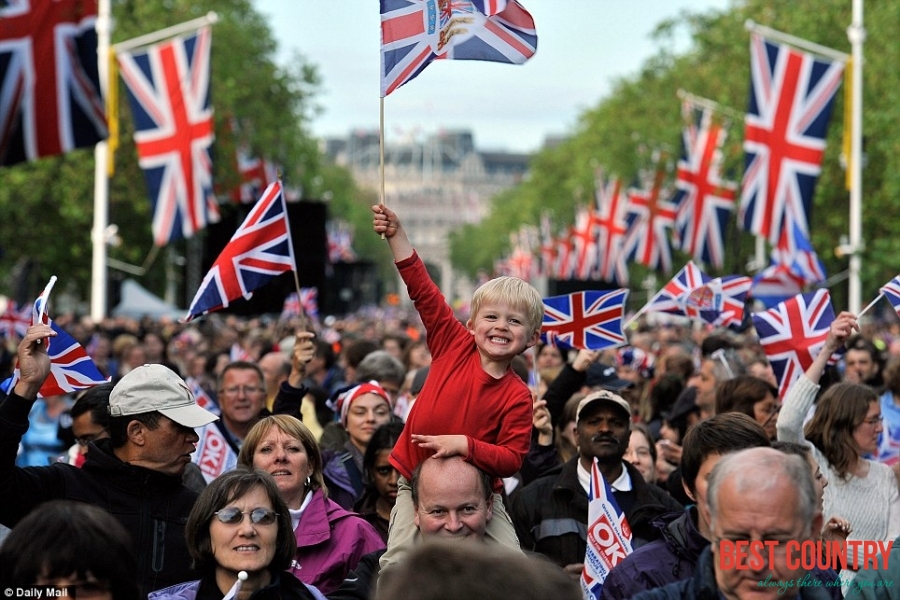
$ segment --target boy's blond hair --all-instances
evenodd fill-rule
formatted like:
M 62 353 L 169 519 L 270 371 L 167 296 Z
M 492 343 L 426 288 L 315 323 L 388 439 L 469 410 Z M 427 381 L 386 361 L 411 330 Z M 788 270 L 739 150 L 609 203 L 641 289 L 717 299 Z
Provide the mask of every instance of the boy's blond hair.
M 533 333 L 540 330 L 543 321 L 544 307 L 540 293 L 529 283 L 517 277 L 503 276 L 488 281 L 478 288 L 474 293 L 471 304 L 471 318 L 476 317 L 483 304 L 487 302 L 497 302 L 516 309 L 525 309 L 527 324 Z

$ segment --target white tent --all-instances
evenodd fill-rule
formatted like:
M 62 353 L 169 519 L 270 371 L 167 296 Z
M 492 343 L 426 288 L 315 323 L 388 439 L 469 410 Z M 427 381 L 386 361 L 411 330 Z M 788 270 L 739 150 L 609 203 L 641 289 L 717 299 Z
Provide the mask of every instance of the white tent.
M 171 304 L 156 296 L 132 279 L 128 279 L 122 282 L 121 291 L 121 301 L 112 311 L 112 316 L 121 316 L 138 319 L 148 316 L 154 319 L 159 319 L 165 317 L 176 319 L 185 316 L 187 311 Z

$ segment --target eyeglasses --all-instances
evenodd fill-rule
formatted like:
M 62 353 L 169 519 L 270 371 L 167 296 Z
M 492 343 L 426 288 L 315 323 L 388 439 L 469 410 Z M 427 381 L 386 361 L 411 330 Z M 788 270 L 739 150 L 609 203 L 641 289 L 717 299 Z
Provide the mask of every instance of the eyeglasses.
M 870 425 L 876 425 L 883 422 L 884 417 L 882 416 L 884 415 L 877 415 L 879 416 L 869 418 L 863 420 L 863 423 Z
M 244 515 L 250 514 L 250 519 L 253 524 L 264 525 L 274 524 L 279 514 L 271 510 L 263 508 L 257 508 L 250 511 L 241 511 L 235 507 L 229 507 L 213 513 L 221 523 L 228 525 L 237 525 L 242 523 Z
M 224 388 L 222 391 L 223 394 L 230 396 L 234 396 L 238 395 L 242 390 L 245 395 L 250 395 L 265 392 L 264 388 L 253 386 L 231 386 L 233 387 Z
M 109 431 L 105 427 L 99 431 L 94 433 L 81 436 L 75 438 L 75 442 L 80 446 L 85 447 L 91 442 L 101 438 L 100 437 Z

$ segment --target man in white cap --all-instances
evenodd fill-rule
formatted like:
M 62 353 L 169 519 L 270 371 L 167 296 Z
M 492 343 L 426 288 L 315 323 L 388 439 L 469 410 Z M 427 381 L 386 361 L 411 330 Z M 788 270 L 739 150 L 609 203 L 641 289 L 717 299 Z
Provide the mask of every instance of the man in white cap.
M 192 394 L 182 379 L 163 365 L 145 365 L 134 369 L 124 376 L 111 392 L 109 400 L 109 438 L 91 442 L 82 469 L 61 462 L 45 467 L 16 468 L 14 464 L 18 442 L 28 428 L 28 413 L 42 384 L 50 372 L 50 360 L 45 347 L 55 334 L 49 326 L 38 324 L 30 328 L 17 349 L 20 378 L 7 397 L 0 402 L 0 490 L 0 523 L 12 527 L 40 503 L 54 499 L 71 499 L 97 505 L 119 519 L 132 536 L 138 559 L 137 579 L 143 597 L 151 591 L 196 578 L 184 541 L 184 525 L 198 494 L 182 484 L 182 475 L 198 440 L 194 428 L 214 421 L 217 417 L 197 405 Z
M 577 456 L 527 485 L 513 500 L 510 512 L 523 550 L 544 554 L 574 577 L 580 576 L 586 551 L 588 511 L 588 493 L 591 469 L 596 457 L 601 474 L 611 487 L 616 501 L 626 517 L 633 533 L 632 545 L 636 547 L 657 538 L 660 532 L 650 525 L 652 520 L 664 513 L 683 510 L 680 504 L 660 488 L 646 483 L 635 467 L 623 459 L 630 440 L 630 405 L 622 397 L 608 390 L 590 393 L 579 403 L 576 414 Z

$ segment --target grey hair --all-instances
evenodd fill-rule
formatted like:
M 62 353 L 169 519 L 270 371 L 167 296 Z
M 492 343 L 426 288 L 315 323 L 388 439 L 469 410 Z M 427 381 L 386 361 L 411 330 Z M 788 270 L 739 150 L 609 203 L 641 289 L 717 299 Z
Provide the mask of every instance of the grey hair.
M 386 351 L 382 350 L 376 350 L 366 355 L 357 367 L 356 379 L 361 382 L 373 380 L 378 381 L 389 381 L 400 385 L 403 383 L 406 373 L 406 369 L 402 362 Z
M 728 480 L 733 480 L 736 494 L 741 495 L 751 489 L 765 492 L 773 489 L 778 485 L 787 485 L 798 492 L 795 513 L 802 521 L 804 528 L 802 536 L 807 537 L 811 534 L 811 523 L 818 509 L 817 496 L 811 472 L 808 464 L 801 456 L 787 455 L 774 449 L 762 447 L 748 449 L 724 456 L 714 467 L 709 478 L 707 495 L 710 514 L 710 527 L 714 530 L 719 504 L 719 489 Z

